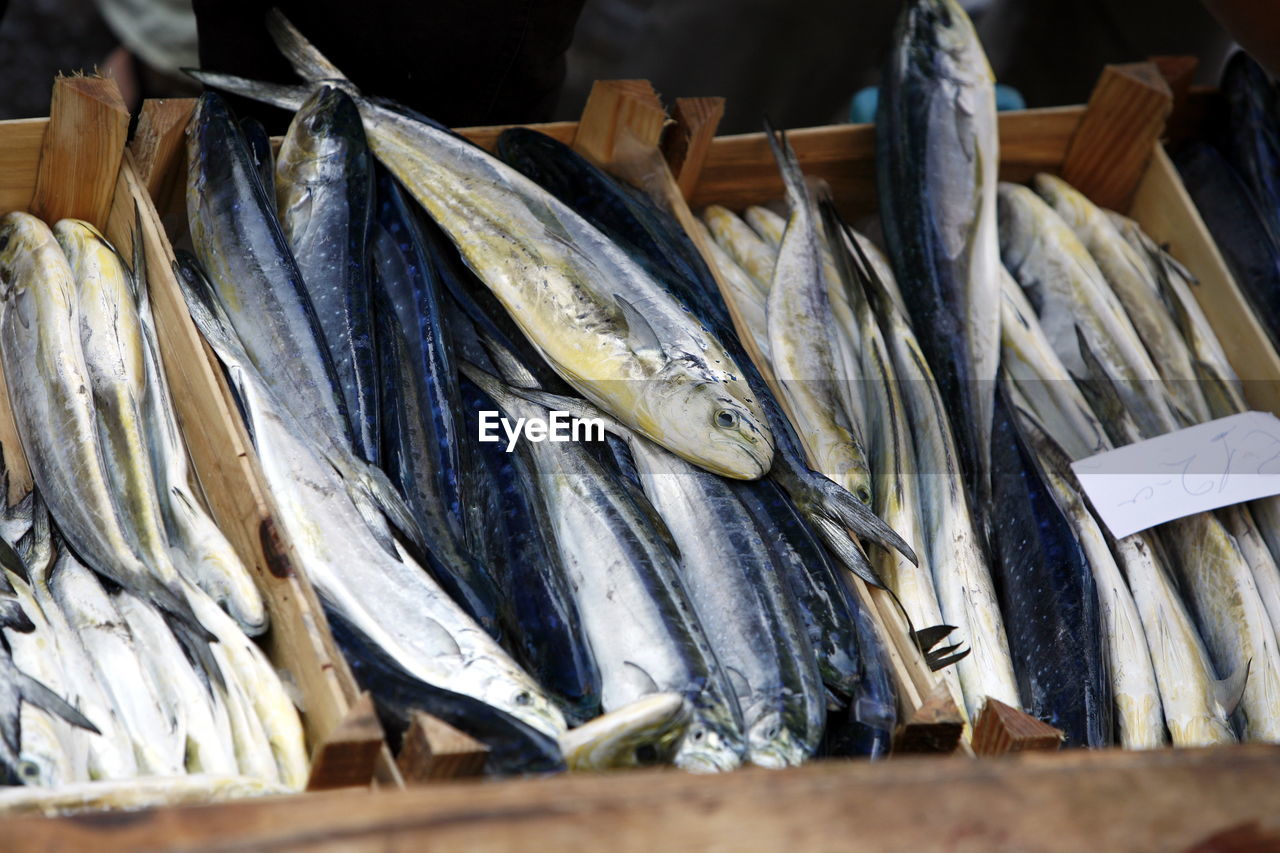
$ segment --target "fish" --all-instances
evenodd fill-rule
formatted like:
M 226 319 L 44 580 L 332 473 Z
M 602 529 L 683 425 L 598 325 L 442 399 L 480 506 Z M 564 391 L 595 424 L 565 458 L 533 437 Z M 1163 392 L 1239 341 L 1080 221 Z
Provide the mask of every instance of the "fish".
M 732 290 L 734 302 L 746 327 L 747 333 L 766 362 L 772 364 L 767 322 L 767 304 L 765 298 L 753 283 L 749 275 L 720 245 L 711 235 L 701 220 L 695 220 L 695 226 L 705 232 L 704 242 L 712 256 L 712 260 L 727 286 Z
M 152 575 L 169 590 L 180 589 L 180 575 L 170 553 L 146 431 L 144 409 L 147 390 L 147 363 L 136 299 L 137 284 L 117 251 L 94 226 L 79 220 L 61 220 L 52 231 L 69 262 L 76 282 L 80 341 L 92 397 L 105 468 L 125 534 Z
M 743 217 L 761 239 L 776 250 L 781 245 L 787 222 L 786 218 L 767 207 L 753 205 L 745 209 Z
M 138 764 L 130 737 L 120 720 L 120 714 L 99 680 L 99 671 L 86 652 L 79 636 L 60 607 L 49 585 L 49 577 L 54 565 L 55 556 L 50 519 L 43 502 L 34 491 L 30 495 L 33 502 L 31 531 L 19 544 L 29 571 L 31 593 L 56 643 L 58 660 L 66 676 L 65 688 L 67 701 L 79 710 L 98 732 L 98 736 L 85 738 L 88 747 L 87 770 L 91 780 L 128 779 L 138 776 Z
M 768 478 L 781 487 L 840 563 L 868 583 L 879 585 L 862 550 L 851 542 L 846 529 L 883 547 L 896 549 L 915 559 L 910 547 L 863 503 L 841 486 L 807 466 L 796 431 L 780 409 L 772 393 L 741 344 L 718 285 L 701 253 L 671 214 L 642 193 L 618 183 L 562 143 L 529 129 L 509 129 L 500 136 L 498 148 L 506 159 L 578 211 L 643 266 L 652 271 L 683 306 L 727 347 L 767 416 L 778 449 Z M 541 357 L 521 350 L 521 360 L 526 367 L 534 369 L 544 387 L 555 375 L 540 369 Z M 761 486 L 761 499 L 772 505 L 778 501 L 777 489 Z M 506 347 L 520 347 L 521 340 L 507 340 Z
M 1158 373 L 1183 414 L 1194 424 L 1211 419 L 1207 404 L 1199 390 L 1191 356 L 1173 317 L 1163 303 L 1157 284 L 1150 278 L 1147 262 L 1125 240 L 1108 217 L 1086 197 L 1060 178 L 1042 172 L 1033 179 L 1033 188 L 1070 227 L 1087 249 L 1124 308 Z
M 1158 686 L 1165 725 L 1175 748 L 1236 743 L 1229 717 L 1239 699 L 1239 690 L 1225 700 L 1203 643 L 1169 574 L 1155 538 L 1146 531 L 1113 542 L 1112 549 L 1127 581 L 1140 617 Z
M 772 286 L 779 242 L 771 246 L 763 237 L 758 235 L 733 212 L 719 205 L 711 205 L 703 211 L 701 218 L 717 244 L 750 278 L 761 296 L 767 297 Z
M 1256 519 L 1274 520 L 1277 514 L 1277 499 L 1273 497 L 1242 505 L 1238 504 L 1220 509 L 1216 514 L 1233 539 L 1250 568 L 1257 589 L 1274 631 L 1280 640 L 1280 568 L 1278 568 L 1262 525 Z M 1276 531 L 1270 531 L 1270 539 L 1276 539 Z
M 956 662 L 956 672 L 968 716 L 975 721 L 987 696 L 1017 707 L 1019 694 L 1010 647 L 976 510 L 962 484 L 961 459 L 952 428 L 950 414 L 911 324 L 853 236 L 849 233 L 842 242 L 853 277 L 865 291 L 866 310 L 874 313 L 879 335 L 868 326 L 868 335 L 885 341 L 888 360 L 883 370 L 900 394 L 900 427 L 894 437 L 904 448 L 897 452 L 904 467 L 900 481 L 910 491 L 910 473 L 920 481 L 916 494 L 918 540 L 932 574 L 932 584 L 943 623 L 955 627 L 955 639 L 965 641 L 970 653 Z M 934 625 L 920 614 L 919 629 Z M 912 508 L 905 506 L 901 514 L 908 517 Z
M 779 251 L 769 295 L 767 311 L 771 358 L 782 396 L 817 469 L 869 505 L 872 501 L 871 478 L 865 451 L 841 399 L 836 367 L 837 353 L 828 334 L 834 323 L 828 291 L 831 286 L 823 260 L 821 226 L 797 160 L 789 145 L 767 128 L 767 136 L 787 187 L 789 212 L 788 227 Z
M 264 473 L 278 501 L 282 522 L 309 577 L 331 615 L 342 617 L 350 627 L 348 646 L 363 648 L 362 654 L 378 654 L 398 670 L 396 678 L 424 683 L 432 689 L 467 696 L 475 704 L 485 704 L 551 743 L 567 728 L 561 713 L 495 641 L 454 603 L 431 577 L 401 551 L 394 560 L 378 546 L 340 477 L 324 456 L 301 439 L 302 431 L 256 372 L 212 293 L 199 289 L 200 280 L 183 278 L 179 282 L 193 320 L 228 370 L 246 408 Z
M 725 672 L 720 668 L 679 573 L 678 557 L 665 540 L 668 534 L 655 528 L 653 510 L 644 506 L 587 453 L 573 443 L 529 443 L 552 526 L 583 621 L 583 626 L 602 676 L 602 709 L 608 713 L 654 692 L 677 692 L 690 699 L 692 719 L 672 758 L 676 765 L 699 773 L 737 768 L 747 750 L 742 728 L 742 714 Z M 524 399 L 497 379 L 463 363 L 462 372 L 475 383 L 510 417 L 543 417 L 544 406 Z
M 141 651 L 139 659 L 150 673 L 162 700 L 185 721 L 184 728 L 186 739 L 185 768 L 188 772 L 234 775 L 238 772 L 233 743 L 225 739 L 216 720 L 211 694 L 190 662 L 161 614 L 142 599 L 122 589 L 112 597 L 117 610 L 123 618 Z
M 1110 745 L 1113 738 L 1113 701 L 1099 598 L 1091 567 L 1070 524 L 1057 503 L 1036 457 L 1024 438 L 1003 389 L 997 393 L 993 450 L 993 502 L 988 510 L 993 538 L 993 573 L 999 594 L 1022 705 L 1029 713 L 1064 731 L 1067 746 L 1097 748 Z
M 804 627 L 785 575 L 762 540 L 774 531 L 758 527 L 748 508 L 741 503 L 725 480 L 699 470 L 588 406 L 562 397 L 526 392 L 522 395 L 580 418 L 597 418 L 626 443 L 633 459 L 641 486 L 669 532 L 679 555 L 677 570 L 705 632 L 716 662 L 727 672 L 742 713 L 749 762 L 766 767 L 796 766 L 812 755 L 820 740 L 825 720 L 825 699 L 817 658 L 804 638 Z
M 996 222 L 998 142 L 993 74 L 969 18 L 956 0 L 911 0 L 900 15 L 882 81 L 877 115 L 878 137 L 876 168 L 881 221 L 896 280 L 912 285 L 902 291 L 924 353 L 952 418 L 962 466 L 974 500 L 988 495 L 994 400 L 999 353 L 999 251 Z
M 1248 672 L 1238 709 L 1243 717 L 1242 740 L 1275 742 L 1280 736 L 1280 673 L 1275 632 L 1258 591 L 1251 568 L 1234 539 L 1212 513 L 1200 513 L 1166 524 L 1160 529 L 1182 591 L 1193 614 L 1217 674 Z
M 169 562 L 144 563 L 135 549 L 135 536 L 126 528 L 120 499 L 111 487 L 92 394 L 92 382 L 81 345 L 80 313 L 75 276 L 52 231 L 42 221 L 26 213 L 14 212 L 0 219 L 0 355 L 20 440 L 34 479 L 68 542 L 101 573 L 123 586 L 143 594 L 160 607 L 199 627 Z
M 772 435 L 756 400 L 740 376 L 742 371 L 714 337 L 691 320 L 663 288 L 590 224 L 524 176 L 449 131 L 364 97 L 356 97 L 373 151 L 457 245 L 468 263 L 551 365 L 578 392 L 640 432 L 699 466 L 732 478 L 757 479 L 770 469 L 773 455 Z M 270 24 L 280 47 L 306 77 L 330 79 L 335 70 L 277 14 Z M 200 73 L 199 77 L 226 86 L 236 84 L 226 78 Z M 272 97 L 261 85 L 252 85 L 255 95 Z
M 1010 381 L 1044 429 L 1075 461 L 1111 449 L 1112 444 L 1103 426 L 1053 348 L 1026 296 L 1011 275 L 1002 268 L 1002 326 L 1002 366 Z
M 882 639 L 872 622 L 868 611 L 854 603 L 860 675 L 850 701 L 841 716 L 829 714 L 827 735 L 821 754 L 828 756 L 865 756 L 872 760 L 885 758 L 890 752 L 898 717 L 898 701 L 889 658 Z
M 1158 530 L 1170 558 L 1171 568 L 1208 649 L 1215 671 L 1232 679 L 1243 677 L 1238 674 L 1249 670 L 1240 702 L 1244 739 L 1269 741 L 1276 737 L 1276 700 L 1280 692 L 1280 667 L 1275 632 L 1258 589 L 1253 570 L 1237 542 L 1214 513 L 1200 513 L 1168 522 Z M 1097 399 L 1090 402 L 1107 427 L 1116 445 L 1129 444 L 1143 437 L 1138 425 L 1126 417 L 1119 393 L 1103 366 L 1098 363 L 1087 343 L 1082 339 L 1080 344 L 1092 381 L 1081 385 L 1082 389 Z
M 215 287 L 218 298 L 244 345 L 245 351 L 276 396 L 287 402 L 301 432 L 340 472 L 370 531 L 386 554 L 394 556 L 396 549 L 384 518 L 390 517 L 395 526 L 421 546 L 424 538 L 406 506 L 382 471 L 359 457 L 338 376 L 300 272 L 278 220 L 274 202 L 266 196 L 246 146 L 223 100 L 215 93 L 206 93 L 199 101 L 188 128 L 187 208 L 194 253 Z
M 23 703 L 19 713 L 20 745 L 16 774 L 23 785 L 54 786 L 88 779 L 88 733 L 57 716 L 29 703 Z M 67 677 L 59 658 L 57 641 L 26 580 L 7 570 L 2 574 L 14 589 L 34 623 L 30 631 L 4 630 L 2 642 L 7 642 L 15 667 L 37 680 L 57 696 L 68 697 Z
M 256 169 L 267 198 L 272 199 L 276 198 L 275 175 L 275 156 L 270 137 L 262 123 L 252 117 L 244 117 L 239 122 L 239 129 L 249 150 L 250 156 Z
M 99 672 L 111 674 L 100 682 L 109 696 L 132 743 L 140 775 L 174 775 L 184 772 L 186 745 L 184 721 L 164 702 L 152 675 L 140 657 L 141 652 L 131 632 L 97 578 L 67 550 L 59 549 L 49 584 L 56 602 L 79 637 L 81 646 Z
M 644 757 L 660 759 L 670 754 L 688 725 L 691 714 L 688 700 L 680 693 L 652 693 L 569 731 L 560 740 L 568 768 L 577 771 L 602 770 L 638 766 Z
M 1168 404 L 1168 396 L 1156 368 L 1123 307 L 1080 240 L 1046 202 L 1025 186 L 1001 183 L 999 191 L 1000 249 L 1005 266 L 1024 290 L 1051 345 L 1069 372 L 1079 377 L 1085 370 L 1077 334 L 1081 335 L 1116 383 L 1123 403 L 1146 436 L 1162 434 L 1179 426 Z
M 163 806 L 202 805 L 245 798 L 285 794 L 286 788 L 257 779 L 238 776 L 223 777 L 200 774 L 177 776 L 156 776 L 125 780 L 85 782 L 62 786 L 53 790 L 29 788 L 0 789 L 0 814 L 10 817 L 25 815 L 40 815 L 53 817 L 108 810 L 138 810 Z
M 5 775 L 15 775 L 30 785 L 39 780 L 46 767 L 22 758 L 22 708 L 24 703 L 58 717 L 71 724 L 95 733 L 96 729 L 83 715 L 48 687 L 20 670 L 15 663 L 6 640 L 0 638 L 0 772 L 0 780 Z
M 1070 524 L 1093 572 L 1104 631 L 1118 743 L 1125 749 L 1154 749 L 1165 745 L 1165 722 L 1157 679 L 1143 623 L 1133 596 L 1098 522 L 1086 503 L 1081 486 L 1070 468 L 1070 459 L 1036 423 L 1033 416 L 1020 412 L 1018 416 L 1022 433 L 1037 456 L 1047 482 L 1060 508 Z
M 370 299 L 370 275 L 367 252 L 374 200 L 374 167 L 359 112 L 349 96 L 338 87 L 320 87 L 294 115 L 280 148 L 275 167 L 275 199 L 283 232 L 293 254 L 336 373 L 353 433 L 357 454 L 374 466 L 380 463 L 379 390 Z
M 427 244 L 429 238 L 419 226 L 394 179 L 380 170 L 377 224 L 370 247 L 375 279 L 373 304 L 382 389 L 382 453 L 389 476 L 397 483 L 418 525 L 428 538 L 422 562 L 445 591 L 491 634 L 501 636 L 497 622 L 498 592 L 488 567 L 469 547 L 463 509 L 473 503 L 462 490 L 466 480 L 461 469 L 459 425 L 455 422 L 461 406 L 452 346 L 443 324 L 441 271 Z
M 145 387 L 141 396 L 143 425 L 170 554 L 179 574 L 217 600 L 248 635 L 256 636 L 266 632 L 270 616 L 253 576 L 205 506 L 193 483 L 192 471 L 163 364 L 155 320 L 150 300 L 140 224 L 135 227 L 135 247 L 132 272 L 135 289 L 134 295 L 145 364 Z
M 1163 248 L 1155 243 L 1133 220 L 1112 211 L 1105 212 L 1125 240 L 1145 259 L 1149 273 L 1197 363 L 1205 365 L 1229 385 L 1238 389 L 1239 380 L 1216 334 L 1192 292 L 1192 287 L 1198 283 L 1193 275 Z M 1224 416 L 1215 410 L 1213 417 Z
M 873 274 L 865 256 L 847 251 L 853 240 L 830 205 L 824 206 L 823 215 L 827 231 L 839 248 L 842 277 L 849 282 L 862 344 L 863 371 L 868 379 L 862 388 L 874 485 L 874 510 L 921 551 L 926 551 L 925 520 L 918 494 L 919 474 L 903 396 L 903 385 L 894 366 L 888 345 L 865 289 L 876 286 L 867 280 Z M 945 624 L 928 552 L 915 565 L 897 552 L 881 551 L 876 554 L 876 570 L 894 592 L 911 627 Z M 957 670 L 949 667 L 941 675 L 958 709 L 970 719 Z M 974 704 L 979 706 L 984 698 L 975 697 Z
M 1219 88 L 1227 107 L 1225 120 L 1217 125 L 1217 145 L 1249 189 L 1272 234 L 1280 240 L 1280 115 L 1274 86 L 1266 70 L 1244 50 L 1238 50 L 1227 62 L 1219 82 Z
M 218 641 L 211 646 L 229 689 L 234 685 L 242 688 L 248 711 L 260 725 L 267 745 L 261 756 L 275 765 L 275 773 L 268 776 L 291 790 L 300 791 L 306 786 L 310 767 L 301 721 L 297 709 L 274 668 L 260 647 L 241 632 L 233 621 L 208 597 L 194 590 L 191 595 L 193 605 Z
M 1274 232 L 1243 179 L 1211 144 L 1194 140 L 1174 151 L 1172 157 L 1184 186 L 1213 237 L 1234 278 L 1275 346 L 1280 339 L 1280 308 L 1273 297 L 1280 287 L 1280 236 Z

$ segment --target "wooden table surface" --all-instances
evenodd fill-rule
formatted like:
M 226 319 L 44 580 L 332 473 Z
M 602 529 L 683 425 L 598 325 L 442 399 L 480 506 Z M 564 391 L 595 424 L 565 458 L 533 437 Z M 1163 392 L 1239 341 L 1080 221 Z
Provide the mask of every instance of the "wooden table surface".
M 565 850 L 817 850 L 987 851 L 994 850 L 1247 851 L 1280 850 L 1280 746 L 1244 746 L 1206 750 L 1037 754 L 1003 759 L 905 758 L 879 764 L 823 762 L 788 771 L 745 770 L 718 777 L 699 777 L 672 771 L 640 771 L 516 781 L 461 783 L 379 793 L 352 790 L 239 803 L 58 819 L 23 818 L 0 822 L 0 851 L 304 851 Z

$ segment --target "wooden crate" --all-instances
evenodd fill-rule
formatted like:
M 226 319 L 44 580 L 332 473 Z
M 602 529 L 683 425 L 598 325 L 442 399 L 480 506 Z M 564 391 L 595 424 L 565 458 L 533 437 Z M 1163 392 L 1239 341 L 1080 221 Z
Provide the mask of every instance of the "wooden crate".
M 262 641 L 270 660 L 298 687 L 313 765 L 313 787 L 369 785 L 382 747 L 381 732 L 366 696 L 362 702 L 349 669 L 333 642 L 313 590 L 294 573 L 288 545 L 280 538 L 245 431 L 227 416 L 228 391 L 220 371 L 214 368 L 190 319 L 170 266 L 174 256 L 129 151 L 124 150 L 128 119 L 114 82 L 96 78 L 60 78 L 55 84 L 50 118 L 0 122 L 0 211 L 29 210 L 51 223 L 68 215 L 82 218 L 97 226 L 128 258 L 135 230 L 135 208 L 141 221 L 149 289 L 156 319 L 161 355 L 193 466 L 214 517 L 252 573 L 265 600 L 272 625 Z M 7 404 L 0 407 L 0 441 L 11 482 L 11 501 L 31 489 L 31 479 Z
M 0 838 L 17 839 L 17 849 L 75 848 L 91 842 L 101 850 L 229 847 L 330 850 L 504 848 L 534 843 L 568 849 L 595 847 L 646 850 L 658 845 L 766 849 L 798 844 L 818 849 L 861 847 L 872 849 L 1222 849 L 1280 844 L 1272 787 L 1280 774 L 1280 747 L 1250 746 L 1130 754 L 1114 750 L 979 761 L 957 758 L 906 758 L 882 764 L 829 760 L 786 771 L 745 770 L 713 778 L 663 770 L 487 783 L 457 783 L 384 794 L 311 795 L 226 805 L 150 811 L 127 822 L 88 819 L 8 821 L 0 830 Z M 780 199 L 783 188 L 762 134 L 714 138 L 714 103 L 677 102 L 677 127 L 668 129 L 664 151 L 673 169 L 652 160 L 666 118 L 640 80 L 606 85 L 578 122 L 536 126 L 657 196 L 687 223 L 691 209 L 715 202 L 735 208 Z M 1151 153 L 1132 175 L 1128 211 L 1202 280 L 1198 295 L 1238 371 L 1247 382 L 1252 405 L 1280 412 L 1272 382 L 1280 376 L 1280 362 L 1264 339 L 1154 136 L 1133 142 Z M 875 210 L 874 129 L 863 125 L 797 130 L 788 135 L 808 175 L 827 180 L 845 212 L 856 217 Z M 1039 171 L 1062 171 L 1088 111 L 1084 106 L 1001 115 L 1001 178 L 1024 181 Z M 134 147 L 140 181 L 154 196 L 168 223 L 180 220 L 181 133 L 191 102 L 147 105 Z M 471 128 L 462 134 L 491 149 L 501 128 Z M 225 388 L 212 368 L 220 394 L 208 398 L 226 405 Z M 263 499 L 259 521 L 271 518 L 270 500 Z M 261 477 L 249 460 L 244 476 Z M 238 426 L 233 408 L 222 414 Z M 185 316 L 172 321 L 191 330 Z

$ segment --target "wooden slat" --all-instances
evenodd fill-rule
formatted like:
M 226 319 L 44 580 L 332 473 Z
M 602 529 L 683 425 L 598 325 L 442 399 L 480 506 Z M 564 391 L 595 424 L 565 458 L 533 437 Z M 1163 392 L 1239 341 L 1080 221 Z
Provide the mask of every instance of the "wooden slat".
M 397 766 L 407 784 L 419 784 L 482 776 L 489 751 L 487 746 L 439 719 L 423 712 L 414 712 L 406 733 L 397 762 Z
M 1127 207 L 1144 173 L 1154 145 L 1160 139 L 1172 107 L 1173 97 L 1169 87 L 1155 66 L 1149 62 L 1106 66 L 1092 93 L 1084 115 L 1071 141 L 1061 167 L 1062 177 L 1100 206 L 1119 210 Z
M 106 236 L 122 248 L 131 245 L 136 202 L 141 213 L 150 295 L 156 319 L 162 359 L 192 463 L 216 521 L 253 573 L 268 607 L 271 624 L 264 646 L 275 665 L 287 668 L 304 696 L 304 724 L 314 758 L 319 761 L 329 736 L 345 719 L 358 694 L 353 676 L 333 640 L 313 589 L 297 574 L 297 557 L 276 520 L 275 507 L 220 368 L 193 325 L 172 270 L 173 254 L 158 217 L 134 169 L 131 152 L 126 152 Z M 368 784 L 367 778 L 346 780 L 348 784 Z
M 852 218 L 874 212 L 877 207 L 875 168 L 875 134 L 873 125 L 840 125 L 789 130 L 787 136 L 808 177 L 827 181 L 843 213 Z M 784 188 L 763 133 L 723 136 L 713 140 L 689 205 L 696 210 L 711 204 L 722 204 L 735 210 L 783 198 Z M 998 118 L 1001 144 L 1001 180 L 1024 181 L 1040 171 L 1056 171 L 1063 160 L 1068 142 L 1083 113 L 1084 107 L 1072 106 L 1000 114 Z
M 59 77 L 54 81 L 49 130 L 44 139 L 30 211 L 51 223 L 63 218 L 76 218 L 100 225 L 106 220 L 112 202 L 120 160 L 127 138 L 129 115 L 114 79 L 99 77 Z
M 492 152 L 496 150 L 497 140 L 503 130 L 526 125 L 501 125 L 497 126 L 475 127 L 457 129 L 456 132 L 488 151 Z M 566 144 L 571 144 L 577 129 L 577 122 L 558 122 L 532 125 L 533 128 Z
M 196 99 L 148 99 L 143 102 L 134 135 L 130 145 L 139 178 L 154 203 L 169 236 L 174 238 L 185 232 L 186 140 L 185 131 L 196 104 Z
M 646 80 L 609 80 L 595 82 L 586 102 L 572 142 L 574 149 L 598 165 L 612 171 L 657 149 L 667 120 L 666 113 L 656 92 Z
M 880 763 L 828 762 L 790 770 L 750 769 L 716 777 L 653 771 L 423 787 L 382 794 L 348 791 L 240 803 L 55 820 L 22 817 L 3 826 L 8 853 L 92 850 L 101 853 L 142 850 L 233 851 L 250 850 L 360 853 L 522 849 L 640 851 L 675 849 L 737 851 L 812 850 L 954 851 L 1188 851 L 1213 839 L 1245 839 L 1270 846 L 1200 848 L 1222 850 L 1276 850 L 1280 837 L 1275 782 L 1280 776 L 1280 748 L 1261 744 L 1203 750 L 1034 754 L 977 762 L 963 759 L 911 758 Z
M 42 144 L 49 121 L 48 117 L 0 122 L 0 215 L 15 210 L 26 210 L 30 208 L 39 165 Z
M 673 110 L 674 125 L 667 129 L 662 140 L 662 151 L 683 195 L 687 199 L 692 196 L 719 123 L 723 116 L 725 108 L 725 99 L 714 97 L 677 98 Z
M 1232 366 L 1243 381 L 1245 395 L 1251 407 L 1280 414 L 1280 359 L 1243 293 L 1232 276 L 1212 237 L 1177 175 L 1176 169 L 1161 146 L 1155 146 L 1149 167 L 1135 194 L 1129 213 L 1155 241 L 1169 246 L 1171 253 L 1189 269 L 1200 282 L 1192 290 L 1221 343 Z

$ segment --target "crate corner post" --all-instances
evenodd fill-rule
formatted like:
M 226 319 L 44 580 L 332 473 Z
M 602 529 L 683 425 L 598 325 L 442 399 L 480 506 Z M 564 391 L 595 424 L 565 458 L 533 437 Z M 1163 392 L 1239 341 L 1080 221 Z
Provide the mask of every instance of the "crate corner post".
M 44 137 L 30 212 L 51 223 L 64 218 L 78 218 L 104 228 L 110 211 L 128 131 L 129 115 L 117 85 L 113 79 L 94 76 L 59 77 L 55 79 L 51 103 L 50 120 Z

